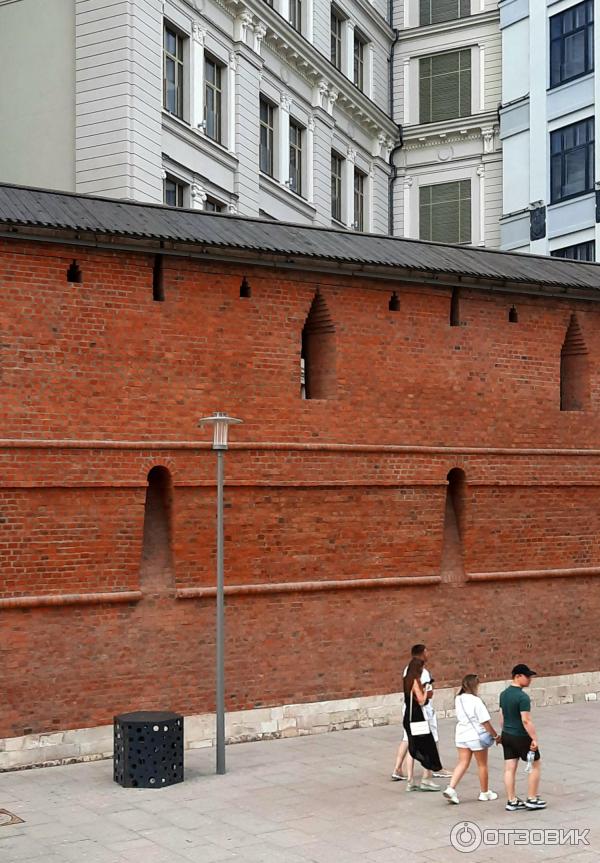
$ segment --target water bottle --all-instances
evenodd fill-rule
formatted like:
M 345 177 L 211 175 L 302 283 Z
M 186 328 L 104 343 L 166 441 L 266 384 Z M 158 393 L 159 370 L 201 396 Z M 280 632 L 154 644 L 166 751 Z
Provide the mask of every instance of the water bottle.
M 535 757 L 535 751 L 531 750 L 527 753 L 527 760 L 525 768 L 525 773 L 531 773 Z

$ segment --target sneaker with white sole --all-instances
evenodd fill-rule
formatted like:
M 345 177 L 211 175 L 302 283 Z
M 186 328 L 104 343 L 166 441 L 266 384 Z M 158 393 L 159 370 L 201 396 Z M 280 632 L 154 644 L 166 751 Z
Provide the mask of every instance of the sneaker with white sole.
M 527 809 L 527 807 L 521 799 L 517 798 L 512 801 L 507 801 L 505 808 L 508 811 L 523 811 Z
M 407 781 L 406 789 L 406 793 L 407 792 L 419 791 L 420 789 L 419 785 L 413 782 Z
M 434 771 L 432 772 L 432 776 L 436 778 L 451 778 L 453 773 L 443 768 L 439 771 Z
M 441 791 L 441 786 L 435 783 L 428 779 L 423 779 L 421 782 L 419 787 L 421 791 L 430 791 L 434 792 Z
M 458 805 L 460 802 L 456 790 L 449 786 L 443 791 L 444 798 L 450 803 Z
M 399 774 L 394 771 L 391 775 L 391 780 L 394 781 L 402 781 L 407 779 L 407 777 L 403 775 Z
M 528 797 L 525 801 L 525 805 L 527 809 L 542 809 L 546 808 L 547 803 L 538 796 L 534 798 L 530 798 Z
M 498 794 L 490 790 L 486 792 L 480 792 L 478 799 L 480 801 L 492 801 L 498 799 Z

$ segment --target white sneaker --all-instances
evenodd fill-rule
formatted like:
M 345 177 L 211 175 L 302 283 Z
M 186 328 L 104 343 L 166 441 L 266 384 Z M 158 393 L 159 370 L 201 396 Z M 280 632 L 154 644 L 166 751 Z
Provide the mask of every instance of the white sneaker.
M 458 804 L 460 803 L 458 796 L 455 789 L 449 786 L 443 791 L 443 795 L 449 803 Z
M 480 801 L 492 801 L 498 799 L 498 794 L 490 790 L 486 792 L 480 792 L 478 799 Z

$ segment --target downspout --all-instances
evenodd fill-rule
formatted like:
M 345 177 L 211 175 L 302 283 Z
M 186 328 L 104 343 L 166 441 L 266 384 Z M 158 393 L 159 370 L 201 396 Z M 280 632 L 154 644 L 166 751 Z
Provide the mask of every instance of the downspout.
M 398 170 L 393 160 L 396 152 L 402 148 L 403 144 L 402 126 L 397 124 L 399 137 L 399 141 L 392 149 L 389 156 L 389 161 L 391 172 L 388 181 L 388 234 L 393 237 L 394 231 L 394 189 L 393 187 L 398 175 Z M 391 46 L 389 62 L 389 115 L 393 120 L 394 110 L 394 58 L 395 50 L 400 38 L 400 29 L 393 28 L 395 37 Z M 391 27 L 393 27 L 393 22 L 394 0 L 388 0 L 388 21 Z
M 389 236 L 394 236 L 394 184 L 398 177 L 398 169 L 394 162 L 395 153 L 403 147 L 403 130 L 401 124 L 397 124 L 399 137 L 399 141 L 390 152 L 389 161 L 391 171 L 388 180 L 388 232 Z

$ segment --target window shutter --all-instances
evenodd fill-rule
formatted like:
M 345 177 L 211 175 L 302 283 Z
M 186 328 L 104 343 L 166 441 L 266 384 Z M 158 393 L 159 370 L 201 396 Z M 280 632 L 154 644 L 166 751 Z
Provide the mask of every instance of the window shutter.
M 471 55 L 470 48 L 462 51 L 437 55 L 420 60 L 420 79 L 419 83 L 420 111 L 420 123 L 435 122 L 471 115 Z
M 432 121 L 431 110 L 431 58 L 420 59 L 419 101 L 420 123 L 428 123 Z
M 469 16 L 471 0 L 420 0 L 420 24 L 421 26 L 443 22 Z
M 471 241 L 471 193 L 469 180 L 460 181 L 421 187 L 419 204 L 420 238 L 436 242 L 467 243 Z

